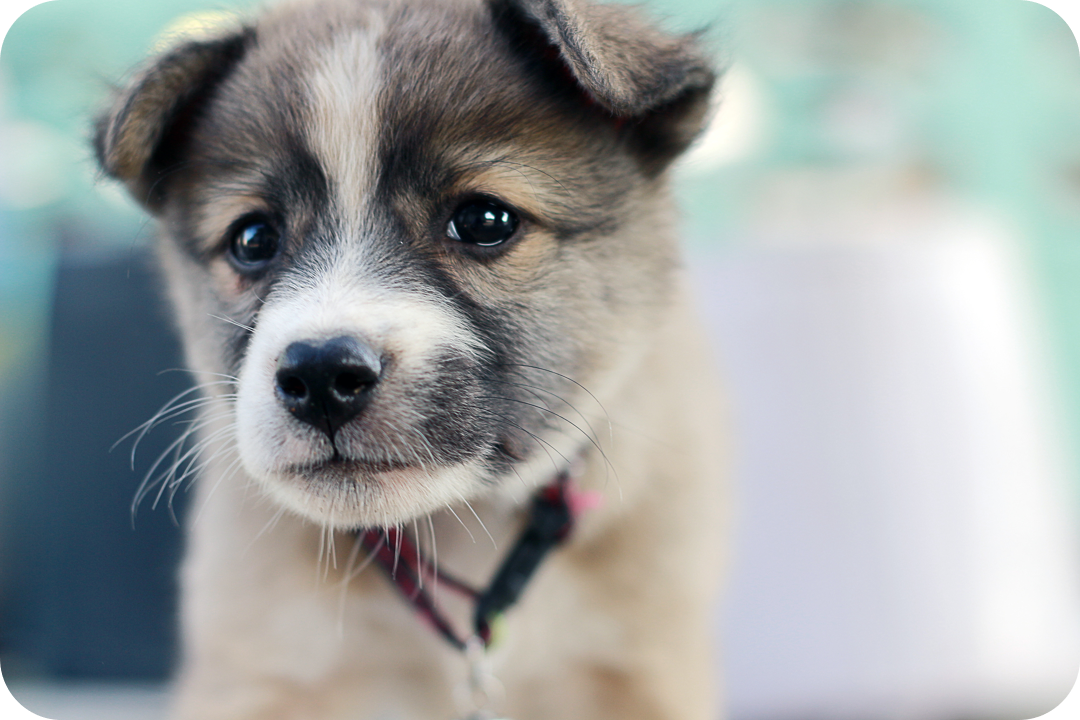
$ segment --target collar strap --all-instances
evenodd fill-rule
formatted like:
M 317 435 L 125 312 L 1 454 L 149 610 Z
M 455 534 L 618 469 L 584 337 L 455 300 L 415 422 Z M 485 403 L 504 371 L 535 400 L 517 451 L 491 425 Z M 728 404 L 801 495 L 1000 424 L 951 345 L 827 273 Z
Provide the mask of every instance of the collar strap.
M 565 541 L 572 532 L 575 518 L 572 506 L 569 471 L 564 471 L 550 484 L 542 489 L 534 496 L 528 522 L 486 589 L 478 591 L 444 572 L 423 558 L 411 540 L 397 528 L 358 530 L 359 540 L 366 551 L 381 567 L 401 594 L 426 621 L 451 645 L 461 651 L 466 650 L 466 640 L 456 633 L 433 599 L 424 589 L 424 581 L 442 582 L 446 587 L 472 599 L 475 605 L 472 630 L 487 648 L 492 642 L 492 625 L 504 612 L 517 602 L 529 581 L 548 553 Z

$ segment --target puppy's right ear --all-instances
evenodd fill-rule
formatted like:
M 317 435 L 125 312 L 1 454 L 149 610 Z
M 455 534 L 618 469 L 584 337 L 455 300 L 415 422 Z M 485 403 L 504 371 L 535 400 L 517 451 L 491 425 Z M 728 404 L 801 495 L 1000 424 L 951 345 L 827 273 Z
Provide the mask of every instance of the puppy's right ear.
M 675 35 L 664 32 L 632 6 L 588 0 L 489 0 L 497 21 L 509 31 L 517 48 L 532 55 L 532 61 L 542 66 L 558 62 L 563 72 L 591 102 L 606 110 L 612 118 L 624 123 L 646 171 L 657 173 L 690 145 L 702 128 L 707 116 L 709 95 L 716 76 L 696 34 Z
M 93 144 L 98 162 L 104 173 L 123 182 L 136 200 L 151 212 L 158 212 L 165 198 L 165 180 L 172 168 L 182 161 L 191 128 L 215 89 L 241 59 L 254 38 L 254 29 L 246 28 L 229 35 L 207 40 L 190 41 L 169 50 L 135 75 L 129 84 L 114 95 L 111 109 L 100 116 L 94 126 Z

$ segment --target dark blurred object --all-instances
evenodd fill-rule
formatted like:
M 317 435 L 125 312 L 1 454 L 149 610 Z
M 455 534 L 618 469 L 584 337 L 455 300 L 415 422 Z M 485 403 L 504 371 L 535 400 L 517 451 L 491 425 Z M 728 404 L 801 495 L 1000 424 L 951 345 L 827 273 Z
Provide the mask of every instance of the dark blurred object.
M 45 386 L 36 398 L 23 396 L 23 402 L 44 402 L 43 432 L 26 434 L 37 439 L 15 448 L 11 475 L 0 484 L 5 520 L 0 529 L 0 660 L 6 675 L 91 679 L 117 678 L 151 680 L 166 677 L 176 656 L 176 572 L 183 535 L 164 502 L 151 511 L 152 495 L 132 522 L 131 501 L 145 471 L 183 428 L 170 422 L 148 434 L 139 444 L 136 471 L 130 469 L 131 438 L 110 449 L 124 435 L 152 416 L 167 400 L 191 385 L 186 372 L 160 372 L 181 367 L 180 351 L 145 252 L 102 261 L 62 259 L 58 270 Z M 174 502 L 176 517 L 182 519 L 186 495 L 180 491 Z M 18 408 L 7 407 L 4 413 L 17 418 Z

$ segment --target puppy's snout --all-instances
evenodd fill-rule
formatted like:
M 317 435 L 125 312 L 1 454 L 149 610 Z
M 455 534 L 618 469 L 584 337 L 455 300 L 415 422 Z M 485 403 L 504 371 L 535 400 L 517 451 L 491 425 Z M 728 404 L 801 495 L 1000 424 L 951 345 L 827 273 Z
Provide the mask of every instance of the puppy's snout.
M 279 361 L 276 376 L 276 390 L 280 401 L 294 417 L 323 431 L 332 439 L 341 427 L 362 412 L 379 380 L 382 367 L 377 353 L 370 346 L 356 338 L 343 336 L 324 341 L 310 341 L 294 342 L 288 346 Z

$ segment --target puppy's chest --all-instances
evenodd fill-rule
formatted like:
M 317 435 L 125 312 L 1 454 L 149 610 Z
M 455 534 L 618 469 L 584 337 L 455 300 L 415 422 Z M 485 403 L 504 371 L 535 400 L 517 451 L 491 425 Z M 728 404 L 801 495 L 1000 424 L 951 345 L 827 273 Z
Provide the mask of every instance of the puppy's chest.
M 426 692 L 445 706 L 447 720 L 505 720 L 501 711 L 505 692 L 494 661 L 501 653 L 489 654 L 475 622 L 479 596 L 498 583 L 501 566 L 513 552 L 528 524 L 518 513 L 481 511 L 459 515 L 454 511 L 420 521 L 408 532 L 380 532 L 365 539 L 362 530 L 347 538 L 354 546 L 341 581 L 354 596 L 342 610 L 351 616 L 341 622 L 355 629 L 355 646 L 346 652 L 357 675 L 356 682 L 385 691 L 399 682 L 399 676 L 371 682 L 375 667 L 399 667 L 420 664 L 431 677 Z M 414 716 L 399 710 L 390 710 L 374 717 L 406 720 Z M 412 687 L 386 692 L 387 700 L 416 690 Z M 358 567 L 363 577 L 351 578 Z M 460 638 L 465 646 L 455 645 Z

